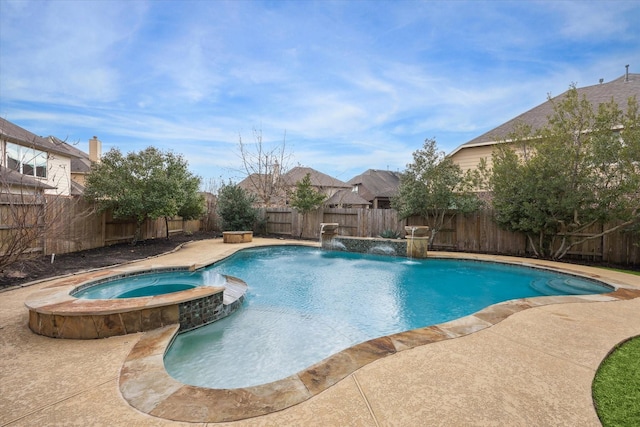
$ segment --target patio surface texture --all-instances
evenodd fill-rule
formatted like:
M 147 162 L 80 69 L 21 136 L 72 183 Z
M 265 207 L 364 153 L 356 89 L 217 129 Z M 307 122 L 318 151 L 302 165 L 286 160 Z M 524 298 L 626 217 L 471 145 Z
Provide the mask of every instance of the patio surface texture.
M 523 426 L 600 426 L 590 394 L 592 381 L 600 362 L 616 344 L 640 333 L 640 277 L 597 268 L 506 257 L 434 252 L 432 256 L 482 259 L 559 267 L 565 271 L 596 277 L 621 289 L 615 293 L 585 298 L 565 297 L 544 297 L 518 301 L 525 308 L 515 309 L 516 303 L 499 304 L 476 314 L 439 326 L 450 338 L 400 351 L 367 364 L 309 399 L 281 411 L 240 421 L 216 423 L 172 421 L 143 413 L 129 405 L 120 391 L 121 370 L 132 350 L 149 332 L 95 340 L 52 339 L 34 334 L 28 328 L 28 311 L 23 304 L 30 294 L 51 284 L 54 279 L 0 293 L 0 426 L 100 425 L 153 426 L 193 425 L 240 426 L 466 426 L 470 425 Z M 210 263 L 245 247 L 299 242 L 257 238 L 251 243 L 223 244 L 221 239 L 193 242 L 171 253 L 110 269 L 122 271 Z

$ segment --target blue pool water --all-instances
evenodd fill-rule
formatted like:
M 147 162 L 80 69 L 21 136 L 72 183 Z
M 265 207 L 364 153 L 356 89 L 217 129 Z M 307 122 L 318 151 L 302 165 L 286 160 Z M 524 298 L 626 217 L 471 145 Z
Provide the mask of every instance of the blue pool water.
M 209 268 L 213 271 L 238 277 L 248 284 L 249 290 L 243 307 L 231 316 L 199 329 L 178 335 L 165 355 L 165 366 L 170 375 L 187 384 L 215 388 L 239 388 L 271 382 L 292 375 L 329 356 L 353 345 L 373 338 L 444 322 L 471 314 L 495 303 L 513 299 L 546 295 L 591 294 L 607 292 L 612 290 L 593 281 L 536 269 L 483 262 L 433 259 L 421 260 L 326 251 L 313 248 L 284 246 L 244 250 Z
M 164 294 L 182 291 L 199 286 L 223 286 L 226 279 L 212 270 L 191 271 L 176 271 L 153 273 L 144 273 L 107 281 L 83 289 L 72 294 L 75 298 L 96 299 L 108 299 L 131 298 Z

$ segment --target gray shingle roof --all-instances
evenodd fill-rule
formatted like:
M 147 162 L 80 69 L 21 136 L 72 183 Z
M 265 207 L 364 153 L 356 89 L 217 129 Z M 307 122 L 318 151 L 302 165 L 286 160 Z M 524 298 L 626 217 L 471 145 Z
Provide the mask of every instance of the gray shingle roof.
M 461 149 L 466 147 L 492 144 L 505 139 L 513 131 L 516 124 L 521 122 L 531 125 L 534 130 L 542 127 L 548 122 L 548 118 L 553 112 L 553 103 L 562 99 L 568 92 L 563 93 L 549 100 L 489 131 L 471 140 L 455 149 L 450 155 L 454 154 Z M 628 82 L 625 75 L 610 82 L 581 88 L 577 88 L 579 98 L 586 97 L 596 109 L 599 104 L 609 102 L 613 99 L 623 111 L 626 111 L 628 98 L 635 96 L 640 102 L 640 74 L 630 74 Z
M 71 159 L 71 173 L 89 173 L 91 169 L 92 162 L 90 159 L 88 154 L 82 151 L 73 145 L 65 142 L 53 136 L 48 137 L 54 142 L 54 144 L 62 149 L 66 150 L 67 154 Z
M 83 195 L 85 190 L 85 187 L 75 181 L 71 181 L 71 194 L 74 195 Z
M 284 173 L 283 178 L 288 185 L 292 186 L 303 179 L 308 172 L 310 175 L 311 185 L 315 187 L 324 188 L 352 188 L 349 184 L 332 177 L 309 167 L 299 167 L 301 166 L 293 168 L 285 174 Z
M 287 186 L 294 186 L 305 177 L 308 172 L 310 174 L 311 184 L 312 186 L 320 188 L 351 188 L 351 186 L 346 183 L 309 167 L 295 167 L 281 176 Z M 254 187 L 251 182 L 262 182 L 267 179 L 270 179 L 269 175 L 256 173 L 248 176 L 238 183 L 239 186 L 247 190 L 252 190 Z
M 0 181 L 3 185 L 27 187 L 43 189 L 55 189 L 56 187 L 51 186 L 35 178 L 17 172 L 5 167 L 0 166 Z
M 370 205 L 371 203 L 354 192 L 350 190 L 340 190 L 337 192 L 327 200 L 324 203 L 324 205 L 340 205 L 338 204 L 347 205 Z
M 63 155 L 67 157 L 71 157 L 71 154 L 65 146 L 54 141 L 61 141 L 56 138 L 45 138 L 34 134 L 0 117 L 0 135 L 2 138 L 18 144 L 39 149 L 39 150 Z
M 264 174 L 259 174 L 255 173 L 251 174 L 239 182 L 237 185 L 247 191 L 251 191 L 255 189 L 254 183 L 258 183 L 262 182 L 267 179 L 268 175 Z
M 359 195 L 368 200 L 372 200 L 377 197 L 391 197 L 396 194 L 400 183 L 400 173 L 391 171 L 383 170 L 369 169 L 363 173 L 349 180 L 348 182 L 351 186 L 358 185 L 359 187 Z

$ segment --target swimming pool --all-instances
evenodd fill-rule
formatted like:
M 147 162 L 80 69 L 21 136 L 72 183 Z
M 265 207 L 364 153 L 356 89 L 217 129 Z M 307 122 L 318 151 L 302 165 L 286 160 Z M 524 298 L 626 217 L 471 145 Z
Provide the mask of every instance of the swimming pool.
M 538 269 L 483 262 L 436 259 L 416 260 L 339 252 L 329 252 L 311 248 L 289 246 L 243 250 L 207 270 L 242 278 L 250 287 L 243 308 L 234 314 L 211 325 L 177 336 L 165 355 L 165 367 L 171 376 L 186 384 L 214 388 L 238 388 L 262 384 L 282 379 L 348 347 L 373 338 L 444 322 L 470 314 L 495 303 L 513 299 L 546 295 L 591 294 L 610 292 L 611 288 L 589 280 Z

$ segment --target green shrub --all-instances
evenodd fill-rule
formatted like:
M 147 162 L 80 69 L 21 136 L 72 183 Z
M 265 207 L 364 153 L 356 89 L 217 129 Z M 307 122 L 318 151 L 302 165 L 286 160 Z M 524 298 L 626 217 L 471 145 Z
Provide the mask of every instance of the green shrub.
M 381 232 L 380 236 L 381 238 L 396 239 L 400 239 L 402 236 L 398 231 L 391 229 L 386 229 Z
M 242 188 L 233 184 L 228 184 L 222 186 L 219 192 L 217 209 L 221 220 L 222 231 L 251 231 L 257 220 L 258 215 L 257 210 L 253 207 L 254 197 Z

